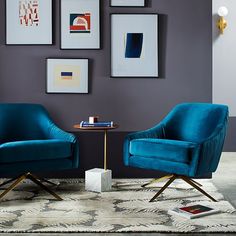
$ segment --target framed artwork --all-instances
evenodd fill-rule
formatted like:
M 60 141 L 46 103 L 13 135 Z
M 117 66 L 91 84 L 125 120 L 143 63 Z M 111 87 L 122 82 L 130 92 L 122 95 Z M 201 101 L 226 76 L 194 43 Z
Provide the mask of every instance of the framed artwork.
M 49 93 L 88 93 L 88 59 L 56 59 L 48 58 L 47 61 L 47 83 L 46 92 Z
M 61 49 L 100 49 L 100 0 L 61 0 L 61 34 Z
M 52 44 L 52 0 L 6 0 L 6 45 L 39 45 Z
M 111 77 L 117 77 L 154 78 L 158 77 L 158 14 L 111 14 Z
M 147 0 L 110 0 L 110 6 L 113 7 L 145 7 L 146 1 Z

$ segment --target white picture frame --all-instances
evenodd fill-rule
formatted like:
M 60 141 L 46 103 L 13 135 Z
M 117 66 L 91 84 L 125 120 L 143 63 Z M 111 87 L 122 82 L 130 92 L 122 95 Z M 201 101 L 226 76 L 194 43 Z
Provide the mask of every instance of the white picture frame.
M 110 0 L 110 6 L 113 7 L 145 7 L 146 3 L 146 0 Z
M 6 45 L 45 45 L 45 44 L 49 45 L 53 43 L 52 40 L 52 0 L 5 0 L 6 8 Z
M 158 14 L 111 14 L 111 77 L 113 78 L 117 77 L 146 78 L 156 78 L 159 76 L 158 65 Z
M 47 70 L 46 93 L 88 93 L 88 59 L 77 59 L 47 58 Z
M 100 0 L 61 0 L 60 2 L 61 32 L 60 31 L 61 37 L 61 49 L 100 49 Z

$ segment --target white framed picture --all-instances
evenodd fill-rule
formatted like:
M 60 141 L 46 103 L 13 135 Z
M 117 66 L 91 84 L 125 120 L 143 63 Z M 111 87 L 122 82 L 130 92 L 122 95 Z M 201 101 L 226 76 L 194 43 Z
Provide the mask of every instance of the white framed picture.
M 100 49 L 100 0 L 61 0 L 61 4 L 60 8 L 61 14 L 61 49 Z
M 49 93 L 88 93 L 88 59 L 62 59 L 48 58 L 47 61 L 47 83 L 46 92 Z
M 145 7 L 145 4 L 146 0 L 110 0 L 110 6 L 113 7 Z
M 22 44 L 27 45 L 37 45 L 52 44 L 52 0 L 6 0 L 6 45 L 20 45 Z
M 111 77 L 115 77 L 154 78 L 158 77 L 158 14 L 111 14 Z

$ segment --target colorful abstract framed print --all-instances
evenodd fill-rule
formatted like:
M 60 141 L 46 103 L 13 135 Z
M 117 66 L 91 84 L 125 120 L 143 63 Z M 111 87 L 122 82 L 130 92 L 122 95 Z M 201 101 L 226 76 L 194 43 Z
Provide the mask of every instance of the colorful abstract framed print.
M 46 45 L 44 44 L 51 45 L 52 43 L 52 0 L 6 0 L 6 44 L 9 45 Z
M 158 14 L 111 14 L 111 77 L 119 77 L 150 78 L 158 78 Z
M 110 6 L 113 7 L 145 7 L 146 3 L 146 0 L 110 0 Z
M 46 85 L 47 83 L 46 92 L 49 93 L 88 93 L 88 59 L 62 59 L 48 58 L 47 61 L 47 80 Z
M 60 12 L 61 22 L 61 49 L 100 49 L 100 0 L 61 0 Z

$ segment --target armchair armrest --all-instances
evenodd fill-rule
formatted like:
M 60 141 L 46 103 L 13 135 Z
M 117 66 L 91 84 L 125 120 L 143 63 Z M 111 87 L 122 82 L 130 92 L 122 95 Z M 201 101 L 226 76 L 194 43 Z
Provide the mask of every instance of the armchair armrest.
M 61 129 L 52 122 L 50 125 L 48 134 L 48 138 L 51 139 L 59 139 L 73 143 L 72 144 L 72 154 L 71 158 L 72 162 L 72 167 L 74 168 L 78 168 L 79 164 L 79 148 L 78 141 L 76 137 L 76 136 Z
M 50 139 L 59 139 L 74 143 L 77 142 L 77 138 L 72 134 L 64 131 L 54 124 L 51 124 L 49 132 L 49 134 L 48 134 Z
M 142 131 L 134 132 L 127 135 L 126 138 L 130 140 L 134 139 L 147 138 L 163 138 L 164 136 L 164 127 L 161 123 L 152 128 Z
M 214 172 L 217 168 L 219 162 L 223 147 L 226 134 L 227 124 L 226 126 L 226 122 L 223 126 L 223 124 L 218 125 L 217 127 L 211 135 L 207 138 L 198 144 L 200 148 L 199 148 L 198 152 L 193 159 L 191 163 L 191 167 L 190 169 L 191 175 L 200 175 Z
M 164 129 L 164 127 L 162 123 L 159 123 L 159 124 L 152 128 L 142 131 L 135 132 L 128 134 L 125 138 L 124 142 L 123 155 L 124 159 L 124 163 L 126 166 L 129 165 L 129 157 L 130 159 L 129 149 L 130 141 L 134 139 L 149 138 L 164 138 L 165 134 Z
M 76 138 L 73 134 L 66 132 L 58 127 L 51 118 L 48 113 L 44 108 L 43 111 L 38 117 L 38 118 L 37 122 L 43 134 L 45 139 L 58 139 L 74 143 L 78 140 Z
M 211 135 L 201 142 L 201 144 L 206 144 L 204 143 L 210 142 L 215 138 L 217 137 L 224 127 L 223 123 L 222 125 L 221 123 L 220 126 L 219 124 Z

